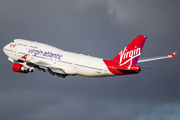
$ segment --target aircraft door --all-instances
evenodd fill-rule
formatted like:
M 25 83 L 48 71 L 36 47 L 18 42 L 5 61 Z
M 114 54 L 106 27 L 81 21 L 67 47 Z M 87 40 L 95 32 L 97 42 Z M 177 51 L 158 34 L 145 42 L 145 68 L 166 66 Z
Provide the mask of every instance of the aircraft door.
M 78 63 L 75 61 L 74 60 L 73 67 L 74 68 L 78 67 L 77 66 L 76 64 Z
M 105 66 L 104 68 L 104 74 L 107 75 L 108 75 L 108 70 Z

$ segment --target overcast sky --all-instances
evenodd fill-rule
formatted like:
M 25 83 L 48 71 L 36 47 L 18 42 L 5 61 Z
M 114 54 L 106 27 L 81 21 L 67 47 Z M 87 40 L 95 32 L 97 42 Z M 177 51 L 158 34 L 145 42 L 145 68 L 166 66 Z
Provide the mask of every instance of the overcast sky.
M 79 76 L 69 76 L 64 79 L 56 76 L 52 76 L 48 73 L 43 73 L 35 69 L 33 73 L 25 74 L 17 73 L 13 72 L 11 68 L 12 64 L 2 50 L 5 45 L 17 38 L 27 39 L 44 43 L 57 47 L 64 50 L 93 56 L 97 57 L 110 59 L 114 57 L 139 34 L 148 36 L 140 58 L 147 57 L 166 55 L 174 51 L 180 52 L 180 42 L 179 38 L 180 32 L 180 1 L 176 0 L 132 0 L 134 1 L 126 0 L 25 0 L 0 0 L 0 49 L 1 60 L 0 79 L 0 119 L 3 120 L 91 120 L 179 120 L 180 116 L 180 81 L 179 66 L 180 55 L 178 54 L 172 59 L 161 60 L 157 61 L 143 63 L 139 64 L 140 67 L 147 66 L 166 66 L 163 68 L 142 71 L 137 75 L 133 75 L 99 78 L 90 78 Z

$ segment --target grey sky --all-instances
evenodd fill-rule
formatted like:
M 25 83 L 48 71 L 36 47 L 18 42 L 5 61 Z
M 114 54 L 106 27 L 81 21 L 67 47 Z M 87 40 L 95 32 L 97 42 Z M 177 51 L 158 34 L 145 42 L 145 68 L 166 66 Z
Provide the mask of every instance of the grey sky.
M 0 82 L 0 119 L 5 120 L 17 120 L 21 119 L 32 120 L 57 120 L 62 119 L 69 120 L 73 119 L 82 120 L 149 120 L 179 120 L 180 116 L 180 92 L 179 60 L 180 58 L 178 53 L 173 59 L 169 59 L 139 64 L 141 66 L 165 66 L 165 68 L 141 71 L 139 75 L 132 75 L 102 78 L 89 78 L 78 76 L 69 76 L 64 79 L 36 70 L 32 73 L 28 74 L 24 74 L 16 73 L 11 70 L 12 63 L 6 59 L 7 57 L 2 50 L 0 52 L 1 57 Z M 146 57 L 165 55 L 174 51 L 178 52 L 180 43 L 179 38 L 180 20 L 179 11 L 180 1 L 172 0 L 145 1 L 137 0 L 132 1 L 122 0 L 47 0 L 40 1 L 33 0 L 0 0 L 0 38 L 1 42 L 0 47 L 2 49 L 6 44 L 12 41 L 16 38 L 22 38 L 45 43 L 59 48 L 64 50 L 91 55 L 92 56 L 110 59 L 114 57 L 139 34 L 147 35 L 148 37 L 142 52 L 141 58 Z

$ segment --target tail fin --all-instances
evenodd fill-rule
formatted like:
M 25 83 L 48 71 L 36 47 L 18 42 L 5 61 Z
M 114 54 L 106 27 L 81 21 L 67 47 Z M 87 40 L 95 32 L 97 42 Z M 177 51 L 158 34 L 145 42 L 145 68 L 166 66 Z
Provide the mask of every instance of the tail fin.
M 147 37 L 148 36 L 139 35 L 127 46 L 113 59 L 111 60 L 114 61 L 120 64 L 119 65 L 119 66 L 126 65 L 136 65 L 142 50 L 146 39 Z

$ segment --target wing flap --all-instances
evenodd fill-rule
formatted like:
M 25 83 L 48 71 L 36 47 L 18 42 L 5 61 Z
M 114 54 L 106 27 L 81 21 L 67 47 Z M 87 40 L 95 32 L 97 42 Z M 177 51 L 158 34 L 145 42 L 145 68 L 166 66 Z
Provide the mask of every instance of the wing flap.
M 52 72 L 62 74 L 66 74 L 61 68 L 49 67 L 48 67 Z
M 36 68 L 41 71 L 41 69 L 44 73 L 45 71 L 45 70 L 49 72 L 50 74 L 54 76 L 55 75 L 60 76 L 58 77 L 63 77 L 63 78 L 67 76 L 67 75 L 64 71 L 63 69 L 56 67 L 55 67 L 48 63 L 43 61 L 38 61 L 40 60 L 36 61 L 32 61 L 26 64 L 28 64 L 28 65 L 33 67 Z

